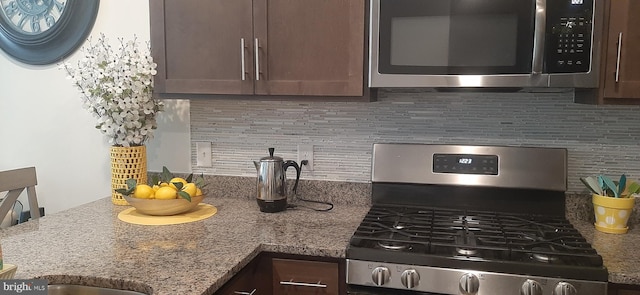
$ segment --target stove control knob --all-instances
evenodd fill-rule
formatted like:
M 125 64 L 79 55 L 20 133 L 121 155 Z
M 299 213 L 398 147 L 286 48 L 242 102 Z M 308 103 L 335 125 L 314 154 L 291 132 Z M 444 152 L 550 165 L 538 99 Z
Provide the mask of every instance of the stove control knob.
M 390 271 L 388 268 L 383 266 L 379 266 L 379 267 L 374 268 L 372 272 L 372 279 L 374 283 L 375 284 L 380 286 L 385 284 L 389 281 L 390 277 Z
M 461 294 L 466 295 L 473 295 L 478 293 L 479 287 L 480 282 L 477 276 L 471 273 L 466 273 L 460 278 L 459 283 L 459 288 L 461 292 Z
M 523 283 L 520 293 L 522 295 L 542 295 L 542 289 L 541 285 L 537 281 L 529 279 Z
M 413 269 L 409 269 L 404 271 L 401 275 L 401 282 L 405 287 L 410 289 L 416 287 L 419 283 L 420 277 L 417 271 Z
M 553 295 L 576 295 L 578 294 L 577 290 L 572 284 L 565 282 L 559 282 L 555 287 L 553 291 Z

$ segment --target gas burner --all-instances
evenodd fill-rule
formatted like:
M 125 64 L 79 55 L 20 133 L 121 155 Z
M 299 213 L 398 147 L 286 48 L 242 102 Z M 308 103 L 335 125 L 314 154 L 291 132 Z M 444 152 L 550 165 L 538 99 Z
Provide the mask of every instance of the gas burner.
M 407 243 L 403 243 L 392 241 L 379 241 L 377 244 L 381 247 L 386 250 L 390 250 L 397 251 L 404 250 L 410 248 Z
M 559 260 L 558 256 L 550 253 L 542 253 L 549 250 L 542 247 L 535 247 L 531 249 L 532 253 L 531 257 L 536 261 L 544 263 L 551 263 L 556 262 Z M 551 250 L 555 250 L 552 246 Z
M 468 256 L 474 256 L 476 255 L 478 251 L 477 249 L 473 249 L 467 248 L 456 247 L 456 252 L 461 255 Z
M 539 262 L 547 263 L 551 263 L 559 260 L 558 259 L 556 256 L 540 253 L 533 253 L 532 255 L 533 259 Z
M 521 237 L 527 240 L 534 241 L 540 241 L 542 240 L 537 234 L 529 232 L 524 232 L 520 233 L 520 235 Z
M 452 223 L 455 224 L 463 225 L 467 226 L 476 225 L 480 225 L 480 221 L 477 217 L 469 215 L 465 215 L 467 216 L 453 216 Z
M 404 225 L 396 223 L 396 224 L 393 225 L 393 228 L 397 230 L 402 230 L 406 227 Z
M 472 232 L 460 231 L 454 238 L 456 246 L 455 250 L 457 254 L 467 256 L 475 256 L 478 254 L 478 250 L 475 248 L 477 245 L 476 235 Z

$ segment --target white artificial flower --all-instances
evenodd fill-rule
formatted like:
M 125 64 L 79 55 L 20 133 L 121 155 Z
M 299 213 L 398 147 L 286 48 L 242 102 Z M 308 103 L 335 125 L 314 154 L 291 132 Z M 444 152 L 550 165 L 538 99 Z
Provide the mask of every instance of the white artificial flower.
M 136 39 L 127 41 L 120 39 L 120 46 L 116 51 L 111 47 L 106 36 L 102 33 L 95 44 L 90 42 L 82 48 L 83 57 L 79 59 L 75 67 L 65 62 L 58 66 L 67 72 L 67 79 L 70 79 L 83 95 L 82 100 L 82 106 L 97 118 L 96 128 L 108 137 L 110 144 L 118 146 L 140 146 L 153 136 L 153 130 L 157 129 L 156 115 L 163 110 L 163 103 L 152 97 L 153 89 L 153 80 L 157 66 L 150 54 L 149 46 L 139 49 Z

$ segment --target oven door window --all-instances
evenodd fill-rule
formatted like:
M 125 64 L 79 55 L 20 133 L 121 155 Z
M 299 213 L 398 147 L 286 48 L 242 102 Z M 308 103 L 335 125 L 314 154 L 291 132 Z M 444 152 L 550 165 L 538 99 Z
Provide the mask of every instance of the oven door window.
M 532 65 L 534 29 L 535 1 L 529 0 L 380 0 L 379 35 L 379 69 L 380 73 L 399 74 L 422 74 L 441 75 L 464 74 L 522 74 L 531 73 Z

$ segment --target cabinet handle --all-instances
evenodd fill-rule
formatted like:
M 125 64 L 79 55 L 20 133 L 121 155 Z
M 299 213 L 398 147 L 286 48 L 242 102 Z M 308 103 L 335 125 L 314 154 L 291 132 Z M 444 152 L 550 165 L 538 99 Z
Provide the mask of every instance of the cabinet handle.
M 535 12 L 534 33 L 533 55 L 532 62 L 532 74 L 537 75 L 542 73 L 543 66 L 544 44 L 545 37 L 546 15 L 546 0 L 536 0 Z
M 260 80 L 259 60 L 259 43 L 258 38 L 255 38 L 254 46 L 255 58 L 255 72 L 256 70 L 255 77 L 256 75 L 255 80 Z
M 234 291 L 234 294 L 245 295 L 253 295 L 256 291 L 256 289 L 254 289 L 250 292 L 236 291 Z
M 325 288 L 328 286 L 325 284 L 321 284 L 320 282 L 316 283 L 304 283 L 288 281 L 280 281 L 281 286 L 282 285 L 297 286 L 314 287 L 321 288 Z
M 245 39 L 243 38 L 242 37 L 240 41 L 241 53 L 241 75 L 242 81 L 244 81 L 246 80 L 245 61 Z
M 621 53 L 622 37 L 622 32 L 620 32 L 618 37 L 617 48 L 617 57 L 616 64 L 615 81 L 616 83 L 619 82 L 619 73 L 621 57 Z

